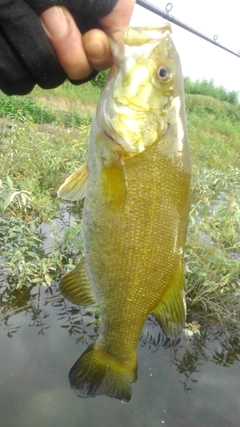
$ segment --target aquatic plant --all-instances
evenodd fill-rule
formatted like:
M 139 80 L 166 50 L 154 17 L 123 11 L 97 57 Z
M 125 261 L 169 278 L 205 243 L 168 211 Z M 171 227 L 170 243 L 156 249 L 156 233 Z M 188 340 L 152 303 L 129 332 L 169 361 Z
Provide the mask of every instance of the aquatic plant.
M 6 177 L 6 181 L 4 183 L 0 178 L 0 212 L 4 212 L 8 207 L 11 204 L 17 204 L 19 209 L 24 209 L 28 207 L 32 200 L 30 196 L 30 192 L 26 190 L 20 190 L 18 191 L 14 186 L 12 179 L 7 175 Z
M 239 317 L 240 311 L 239 301 L 240 291 L 240 206 L 239 202 L 240 180 L 240 169 L 230 167 L 228 173 L 205 168 L 197 171 L 194 176 L 193 187 L 193 202 L 189 222 L 187 243 L 185 251 L 187 287 L 190 307 L 201 303 L 207 309 L 215 310 L 221 318 L 224 313 L 231 311 L 233 317 Z

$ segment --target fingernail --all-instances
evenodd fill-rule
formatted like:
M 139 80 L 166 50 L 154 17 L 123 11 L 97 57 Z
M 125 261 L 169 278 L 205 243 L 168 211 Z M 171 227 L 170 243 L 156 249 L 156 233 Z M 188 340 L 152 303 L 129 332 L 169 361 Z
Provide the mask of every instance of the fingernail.
M 44 28 L 47 33 L 53 38 L 58 39 L 62 38 L 67 35 L 69 28 L 69 24 L 67 19 L 61 7 L 52 7 L 48 9 L 41 15 L 41 20 Z
M 94 41 L 89 42 L 86 44 L 84 44 L 84 47 L 88 57 L 92 59 L 101 59 L 105 56 L 106 52 L 105 46 L 102 42 L 98 40 L 94 40 Z

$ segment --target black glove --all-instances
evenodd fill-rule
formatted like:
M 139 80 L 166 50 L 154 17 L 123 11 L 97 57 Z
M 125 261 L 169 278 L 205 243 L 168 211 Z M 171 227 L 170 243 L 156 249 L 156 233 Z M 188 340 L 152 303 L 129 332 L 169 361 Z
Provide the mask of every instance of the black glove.
M 45 89 L 53 88 L 62 84 L 67 77 L 60 65 L 51 45 L 41 25 L 38 15 L 46 9 L 55 5 L 67 7 L 70 12 L 73 16 L 82 34 L 93 28 L 99 28 L 98 19 L 107 15 L 113 8 L 118 0 L 24 0 L 0 0 L 0 89 L 8 95 L 18 94 L 23 95 L 29 93 L 36 84 Z M 96 71 L 91 76 L 84 80 L 78 81 L 72 81 L 72 83 L 77 84 L 83 83 L 96 76 Z

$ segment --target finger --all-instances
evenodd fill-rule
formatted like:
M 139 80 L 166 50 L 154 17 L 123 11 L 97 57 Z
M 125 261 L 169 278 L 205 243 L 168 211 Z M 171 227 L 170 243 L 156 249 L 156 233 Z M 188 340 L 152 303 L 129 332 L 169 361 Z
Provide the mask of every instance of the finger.
M 119 28 L 124 27 L 128 25 L 131 19 L 132 14 L 135 3 L 135 0 L 119 0 L 114 8 L 106 17 L 99 19 L 99 21 L 101 25 L 105 29 L 107 33 L 111 33 L 111 27 Z M 104 27 L 110 27 L 109 29 Z
M 107 35 L 102 31 L 97 29 L 93 29 L 84 34 L 82 38 L 83 45 L 89 62 L 93 68 L 99 71 L 109 68 L 113 62 L 112 54 L 111 53 L 109 41 Z
M 52 45 L 58 59 L 62 67 L 70 79 L 75 80 L 79 80 L 84 79 L 92 73 L 93 69 L 85 53 L 82 41 L 82 37 L 71 15 L 65 7 L 51 7 L 42 13 L 40 18 L 44 29 L 48 38 Z

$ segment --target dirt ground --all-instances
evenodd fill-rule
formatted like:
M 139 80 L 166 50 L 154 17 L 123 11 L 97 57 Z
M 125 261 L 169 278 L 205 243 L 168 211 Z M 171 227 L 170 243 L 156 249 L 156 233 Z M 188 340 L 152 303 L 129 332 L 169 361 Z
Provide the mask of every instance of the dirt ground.
M 51 109 L 56 110 L 68 111 L 72 109 L 77 110 L 81 115 L 81 113 L 85 115 L 94 113 L 96 109 L 96 104 L 94 103 L 87 103 L 83 101 L 80 99 L 66 98 L 62 97 L 57 97 L 41 95 L 41 96 L 38 95 L 37 97 L 40 103 L 45 104 L 43 105 L 48 105 Z

